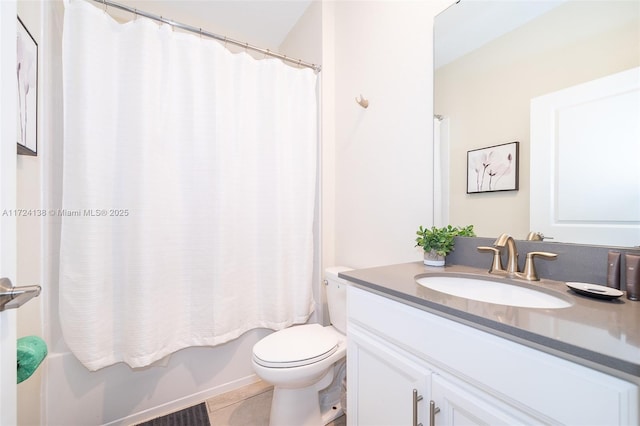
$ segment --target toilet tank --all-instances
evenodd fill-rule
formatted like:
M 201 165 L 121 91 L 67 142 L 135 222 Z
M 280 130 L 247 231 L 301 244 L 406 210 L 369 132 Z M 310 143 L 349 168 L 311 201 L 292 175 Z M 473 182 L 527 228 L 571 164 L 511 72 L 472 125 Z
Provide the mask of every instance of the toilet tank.
M 333 266 L 325 269 L 325 284 L 328 310 L 331 324 L 339 331 L 346 335 L 346 289 L 347 281 L 338 277 L 338 273 L 351 270 L 353 269 L 341 266 Z

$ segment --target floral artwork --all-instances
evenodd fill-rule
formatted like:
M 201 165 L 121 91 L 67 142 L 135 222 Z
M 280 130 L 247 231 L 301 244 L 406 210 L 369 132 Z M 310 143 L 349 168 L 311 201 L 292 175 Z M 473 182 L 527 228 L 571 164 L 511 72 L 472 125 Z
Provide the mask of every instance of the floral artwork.
M 513 142 L 470 151 L 467 152 L 467 193 L 473 193 L 518 190 L 518 174 L 519 142 Z
M 37 156 L 37 82 L 38 60 L 38 46 L 34 39 L 18 17 L 17 34 L 17 106 L 18 111 L 17 116 L 17 126 L 18 154 Z

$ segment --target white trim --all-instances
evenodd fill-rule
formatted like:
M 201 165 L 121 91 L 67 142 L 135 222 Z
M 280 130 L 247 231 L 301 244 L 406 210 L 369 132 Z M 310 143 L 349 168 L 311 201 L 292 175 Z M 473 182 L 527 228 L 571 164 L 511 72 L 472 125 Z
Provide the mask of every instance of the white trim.
M 257 375 L 254 374 L 217 386 L 210 388 L 158 406 L 135 413 L 114 421 L 104 424 L 104 426 L 116 426 L 136 424 L 175 412 L 203 402 L 211 398 L 240 388 L 260 381 Z
M 438 118 L 434 117 L 433 158 L 434 163 L 433 168 L 433 185 L 434 203 L 433 208 L 434 226 L 441 227 L 446 226 L 449 222 L 449 175 L 450 171 L 449 156 L 449 128 L 450 122 L 449 118 L 443 117 Z

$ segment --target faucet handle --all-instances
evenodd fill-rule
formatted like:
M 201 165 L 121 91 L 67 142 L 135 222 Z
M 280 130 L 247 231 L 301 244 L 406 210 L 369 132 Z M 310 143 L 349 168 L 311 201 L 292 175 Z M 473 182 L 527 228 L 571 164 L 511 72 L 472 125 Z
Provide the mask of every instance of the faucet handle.
M 493 252 L 493 259 L 492 264 L 488 272 L 490 273 L 498 271 L 504 272 L 504 269 L 502 265 L 501 258 L 501 251 L 499 248 L 484 246 L 480 246 L 476 248 L 480 251 L 484 251 Z
M 557 258 L 558 254 L 547 252 L 530 252 L 526 255 L 526 259 L 524 269 L 520 276 L 520 277 L 530 281 L 540 281 L 538 276 L 535 268 L 534 257 L 540 257 L 552 260 L 553 259 Z
M 549 237 L 540 232 L 535 232 L 531 231 L 533 232 L 529 232 L 526 238 L 526 240 L 531 241 L 542 241 L 546 239 L 553 239 L 553 237 Z

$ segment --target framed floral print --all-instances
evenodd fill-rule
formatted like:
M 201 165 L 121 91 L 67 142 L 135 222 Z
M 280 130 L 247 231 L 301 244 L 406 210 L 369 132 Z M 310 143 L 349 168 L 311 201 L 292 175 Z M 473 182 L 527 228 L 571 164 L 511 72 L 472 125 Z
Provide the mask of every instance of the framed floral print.
M 519 180 L 518 170 L 519 154 L 519 142 L 512 142 L 469 151 L 467 153 L 467 194 L 475 193 L 519 190 Z
M 18 154 L 36 156 L 37 154 L 37 120 L 38 74 L 38 46 L 35 40 L 20 18 L 18 16 L 17 35 L 17 81 L 18 85 L 17 96 L 18 119 L 17 124 L 17 150 Z

